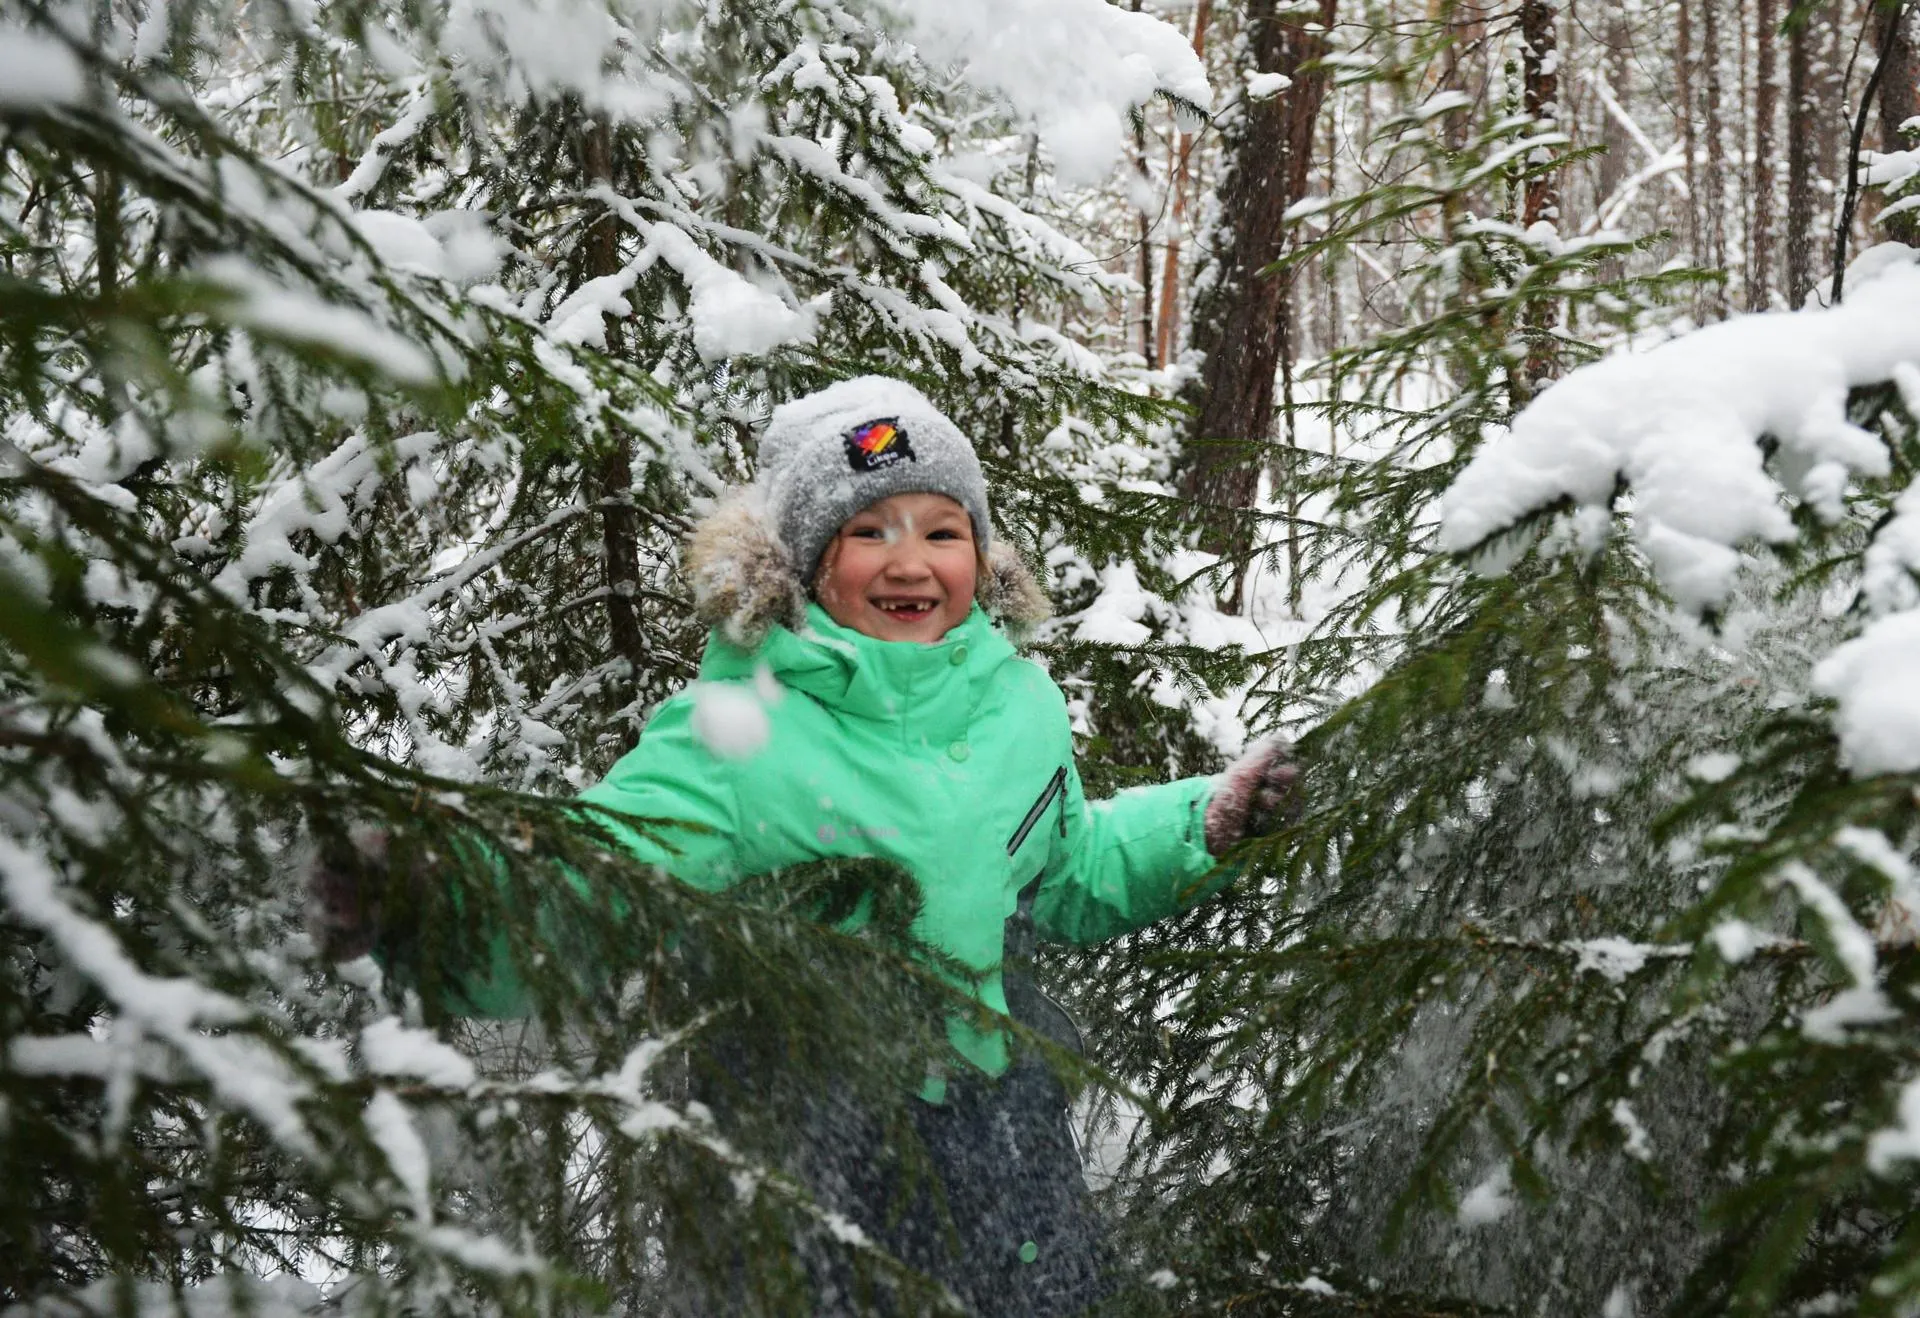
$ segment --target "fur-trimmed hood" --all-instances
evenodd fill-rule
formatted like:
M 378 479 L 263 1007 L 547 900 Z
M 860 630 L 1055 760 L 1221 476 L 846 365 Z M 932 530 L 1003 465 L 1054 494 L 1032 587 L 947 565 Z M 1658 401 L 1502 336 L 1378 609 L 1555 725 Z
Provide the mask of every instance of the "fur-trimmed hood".
M 696 616 L 732 645 L 745 650 L 756 649 L 776 624 L 798 631 L 803 625 L 809 596 L 791 557 L 766 516 L 762 491 L 751 486 L 728 495 L 690 534 L 683 564 L 693 590 Z M 975 592 L 982 609 L 1019 641 L 1052 614 L 1046 594 L 1013 548 L 997 538 L 987 552 L 987 565 Z

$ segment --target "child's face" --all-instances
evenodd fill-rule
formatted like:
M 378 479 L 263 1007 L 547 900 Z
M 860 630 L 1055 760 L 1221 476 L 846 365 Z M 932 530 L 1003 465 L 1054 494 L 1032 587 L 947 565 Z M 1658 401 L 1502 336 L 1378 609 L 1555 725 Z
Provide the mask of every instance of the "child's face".
M 960 504 L 947 496 L 925 493 L 895 495 L 868 506 L 841 525 L 825 551 L 814 583 L 817 600 L 837 623 L 879 640 L 933 643 L 966 618 L 973 602 L 978 572 L 978 553 L 969 517 Z

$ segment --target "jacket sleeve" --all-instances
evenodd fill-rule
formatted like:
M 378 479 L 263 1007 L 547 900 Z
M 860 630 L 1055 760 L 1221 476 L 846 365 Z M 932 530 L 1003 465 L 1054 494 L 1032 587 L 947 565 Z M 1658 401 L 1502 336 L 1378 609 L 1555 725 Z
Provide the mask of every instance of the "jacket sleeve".
M 581 794 L 579 803 L 601 809 L 580 812 L 609 833 L 624 852 L 644 864 L 656 866 L 694 887 L 716 892 L 736 880 L 733 776 L 692 733 L 692 699 L 684 694 L 664 703 L 647 725 L 637 746 L 620 760 L 601 782 Z M 532 992 L 516 972 L 505 932 L 495 929 L 480 940 L 479 954 L 460 966 L 446 966 L 444 1006 L 456 1015 L 503 1018 L 525 1015 L 532 1009 Z M 541 900 L 533 913 L 542 942 L 564 948 L 568 901 Z M 458 871 L 464 881 L 499 881 L 500 858 L 485 852 L 466 856 Z M 604 977 L 604 969 L 567 959 L 585 982 Z M 586 880 L 569 869 L 553 877 L 586 895 Z M 617 898 L 612 906 L 615 919 L 625 913 Z M 635 816 L 644 825 L 617 816 Z
M 637 746 L 618 761 L 601 782 L 580 795 L 580 803 L 603 808 L 593 814 L 634 859 L 660 868 L 692 886 L 714 892 L 725 888 L 739 879 L 736 853 L 737 819 L 734 776 L 728 763 L 715 756 L 695 735 L 692 728 L 693 696 L 684 692 L 665 703 L 648 723 Z M 650 821 L 645 832 L 605 811 Z
M 1062 823 L 1033 905 L 1036 930 L 1041 939 L 1085 945 L 1114 937 L 1185 909 L 1215 894 L 1232 875 L 1205 849 L 1204 812 L 1212 792 L 1212 779 L 1197 777 L 1128 790 L 1108 800 L 1086 803 L 1077 770 L 1069 765 L 1065 782 Z

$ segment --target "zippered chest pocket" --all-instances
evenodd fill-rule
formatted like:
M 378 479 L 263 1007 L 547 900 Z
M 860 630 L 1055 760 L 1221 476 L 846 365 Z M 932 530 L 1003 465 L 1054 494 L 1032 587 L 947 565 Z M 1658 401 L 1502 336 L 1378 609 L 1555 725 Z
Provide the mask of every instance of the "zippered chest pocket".
M 1067 767 L 1063 765 L 1056 770 L 1037 799 L 1032 804 L 1007 842 L 1006 853 L 1010 858 L 1014 856 L 1045 817 L 1049 808 L 1057 804 L 1058 832 L 1064 838 L 1066 831 L 1065 806 L 1065 791 Z

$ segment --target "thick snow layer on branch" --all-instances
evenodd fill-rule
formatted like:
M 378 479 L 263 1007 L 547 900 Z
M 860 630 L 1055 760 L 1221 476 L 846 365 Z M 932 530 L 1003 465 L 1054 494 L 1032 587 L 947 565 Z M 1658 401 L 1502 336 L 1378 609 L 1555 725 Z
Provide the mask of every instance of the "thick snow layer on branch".
M 1140 584 L 1135 566 L 1128 561 L 1110 566 L 1101 572 L 1101 591 L 1091 604 L 1073 619 L 1075 641 L 1130 647 L 1144 644 L 1152 637 L 1151 629 L 1142 622 L 1150 607 L 1150 598 Z
M 762 355 L 784 345 L 811 340 L 814 327 L 811 315 L 786 305 L 776 294 L 758 287 L 707 254 L 682 231 L 668 224 L 655 224 L 647 242 L 683 278 L 691 294 L 690 314 L 695 347 L 705 361 L 719 361 L 738 356 Z
M 1858 636 L 1839 646 L 1813 670 L 1813 687 L 1818 693 L 1834 698 L 1838 706 L 1834 720 L 1842 748 L 1842 761 L 1852 772 L 1863 775 L 1920 771 L 1920 610 L 1876 619 Z
M 1184 35 L 1158 18 L 1093 0 L 898 0 L 915 43 L 931 61 L 963 65 L 970 80 L 1005 97 L 1016 111 L 1035 122 L 1061 182 L 1069 187 L 1097 183 L 1118 163 L 1127 140 L 1127 111 L 1162 92 L 1203 109 L 1212 105 L 1204 68 Z
M 658 76 L 636 76 L 624 55 L 649 40 L 671 4 L 664 0 L 643 0 L 611 6 L 600 0 L 458 0 L 449 6 L 440 37 L 441 49 L 466 81 L 495 80 L 508 100 L 529 97 L 545 101 L 573 93 L 590 107 L 630 121 L 645 122 L 673 104 L 674 83 Z
M 1872 936 L 1859 925 L 1842 899 L 1806 865 L 1793 861 L 1781 868 L 1781 882 L 1793 888 L 1800 901 L 1820 919 L 1826 928 L 1833 956 L 1853 981 L 1853 985 L 1803 1014 L 1802 1028 L 1807 1036 L 1818 1041 L 1837 1044 L 1845 1041 L 1845 1029 L 1850 1026 L 1876 1024 L 1898 1019 L 1898 1015 L 1878 981 L 1877 954 Z
M 405 1103 L 389 1090 L 377 1090 L 367 1104 L 364 1115 L 365 1126 L 406 1193 L 408 1205 L 416 1218 L 422 1221 L 432 1220 L 430 1156 Z
M 1562 498 L 1593 507 L 1607 504 L 1623 476 L 1634 488 L 1636 531 L 1667 588 L 1681 604 L 1701 609 L 1723 602 L 1735 582 L 1738 544 L 1753 538 L 1783 542 L 1794 534 L 1778 482 L 1763 468 L 1758 438 L 1778 438 L 1797 494 L 1824 514 L 1835 515 L 1849 474 L 1885 474 L 1889 460 L 1882 442 L 1847 422 L 1844 407 L 1850 387 L 1890 379 L 1897 365 L 1920 363 L 1920 266 L 1903 261 L 1854 288 L 1839 308 L 1738 317 L 1637 355 L 1615 356 L 1578 371 L 1549 388 L 1517 418 L 1510 433 L 1489 443 L 1463 471 L 1443 500 L 1442 548 L 1463 551 Z
M 1916 177 L 1920 177 L 1920 148 L 1893 152 L 1866 151 L 1861 154 L 1864 164 L 1860 177 L 1861 185 L 1880 188 L 1889 194 L 1894 193 Z
M 434 100 L 429 89 L 419 89 L 405 111 L 397 121 L 374 136 L 368 151 L 347 179 L 335 191 L 337 196 L 349 200 L 362 196 L 378 184 L 393 154 L 409 144 L 430 119 L 434 108 Z
M 1269 98 L 1291 87 L 1292 79 L 1285 74 L 1270 72 L 1250 73 L 1246 76 L 1247 93 L 1248 97 L 1256 100 Z
M 1891 380 L 1911 408 L 1920 400 L 1920 253 L 1893 243 L 1862 253 L 1845 303 L 1833 308 L 1735 318 L 1639 355 L 1620 355 L 1582 369 L 1551 387 L 1517 418 L 1510 433 L 1486 444 L 1443 498 L 1440 545 L 1449 550 L 1468 550 L 1560 500 L 1593 510 L 1608 507 L 1623 479 L 1632 489 L 1634 532 L 1667 590 L 1681 606 L 1701 611 L 1724 603 L 1736 583 L 1743 541 L 1788 541 L 1797 534 L 1787 508 L 1792 495 L 1829 522 L 1841 518 L 1848 485 L 1857 476 L 1886 476 L 1891 462 L 1884 441 L 1846 419 L 1849 390 Z M 1860 589 L 1870 618 L 1859 635 L 1838 646 L 1813 672 L 1813 690 L 1835 701 L 1842 761 L 1858 775 L 1920 770 L 1920 485 L 1903 491 L 1865 553 Z M 1769 436 L 1781 445 L 1769 471 L 1759 442 Z
M 449 1089 L 465 1089 L 476 1082 L 478 1073 L 471 1060 L 429 1031 L 407 1027 L 394 1017 L 385 1017 L 367 1026 L 360 1035 L 360 1055 L 367 1069 L 375 1075 L 397 1078 L 410 1078 Z
M 1920 570 L 1920 483 L 1905 490 L 1894 504 L 1893 517 L 1879 529 L 1866 552 L 1861 594 L 1875 613 L 1886 614 L 1920 606 L 1920 583 L 1915 582 Z M 1911 412 L 1920 417 L 1920 368 L 1914 369 L 1914 386 L 1906 391 Z
M 35 110 L 78 102 L 85 94 L 85 83 L 78 60 L 68 48 L 50 36 L 0 25 L 0 110 Z
M 1906 1083 L 1898 1103 L 1899 1124 L 1875 1133 L 1868 1142 L 1866 1153 L 1869 1168 L 1877 1174 L 1886 1175 L 1896 1170 L 1895 1164 L 1907 1161 L 1920 1161 L 1920 1079 Z
M 399 383 L 423 384 L 438 378 L 435 365 L 429 353 L 359 309 L 321 299 L 307 291 L 282 286 L 253 265 L 237 257 L 217 257 L 203 264 L 200 273 L 238 296 L 226 313 L 233 322 L 266 337 L 292 343 L 307 344 L 376 367 Z
M 1568 948 L 1576 954 L 1578 971 L 1596 973 L 1618 985 L 1645 967 L 1649 955 L 1660 955 L 1667 949 L 1635 943 L 1615 936 L 1567 943 Z
M 354 225 L 388 267 L 440 277 L 462 284 L 493 275 L 498 269 L 506 247 L 487 230 L 485 218 L 474 212 L 450 211 L 420 219 L 384 210 L 367 210 L 352 213 Z

